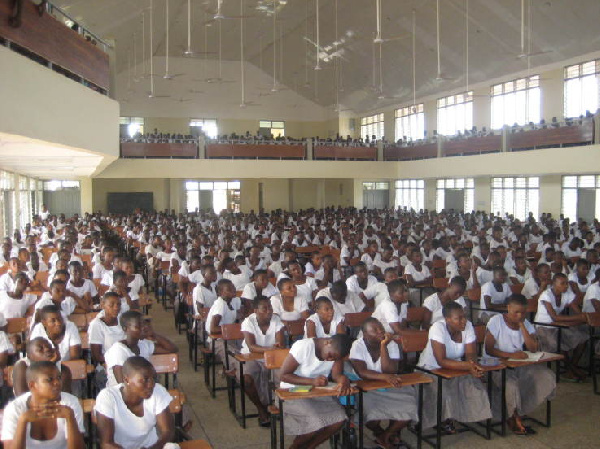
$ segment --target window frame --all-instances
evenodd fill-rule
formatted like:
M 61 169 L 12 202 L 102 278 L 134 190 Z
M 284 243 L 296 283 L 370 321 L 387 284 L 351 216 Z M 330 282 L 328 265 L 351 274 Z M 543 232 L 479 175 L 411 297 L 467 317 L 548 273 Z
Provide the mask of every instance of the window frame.
M 440 135 L 453 136 L 465 131 L 473 128 L 473 90 L 438 98 L 436 103 L 437 109 L 437 133 Z M 459 113 L 461 109 L 464 114 L 462 120 L 465 126 L 459 128 L 456 117 L 453 117 L 454 125 L 451 132 L 447 132 L 450 128 L 449 124 L 441 122 L 447 121 L 451 112 Z
M 380 112 L 369 116 L 361 117 L 361 138 L 365 141 L 367 137 L 370 141 L 373 135 L 376 135 L 376 140 L 380 140 L 384 138 L 385 118 L 384 112 Z
M 537 221 L 539 214 L 540 184 L 540 178 L 536 176 L 517 176 L 515 177 L 491 177 L 490 182 L 491 197 L 490 200 L 491 213 L 503 217 L 507 214 L 522 221 L 526 221 L 531 212 Z M 496 193 L 501 195 L 501 205 L 495 204 L 495 199 Z M 519 204 L 524 204 L 523 210 L 519 212 Z
M 569 65 L 564 67 L 563 76 L 563 99 L 564 101 L 563 114 L 566 119 L 576 118 L 586 114 L 588 111 L 594 114 L 600 106 L 600 58 Z M 585 86 L 585 80 L 594 79 L 595 95 L 584 92 Z M 577 101 L 569 97 L 576 94 L 578 97 L 579 107 L 577 112 L 570 110 L 574 107 L 571 103 Z M 589 101 L 595 101 L 595 105 L 591 106 L 593 110 L 587 109 L 585 98 Z
M 394 112 L 395 137 L 396 141 L 402 139 L 402 141 L 406 135 L 408 141 L 412 141 L 424 139 L 426 134 L 425 126 L 424 103 L 418 103 L 396 109 Z
M 408 210 L 415 210 L 417 213 L 421 210 L 425 210 L 425 179 L 401 179 L 395 181 L 394 185 L 395 191 L 395 199 L 394 203 L 396 209 L 402 208 Z M 401 197 L 402 201 L 398 201 Z
M 490 110 L 491 114 L 490 123 L 490 129 L 500 129 L 505 126 L 512 126 L 516 123 L 519 127 L 531 123 L 539 123 L 541 120 L 541 108 L 542 104 L 540 80 L 540 74 L 527 76 L 495 84 L 490 87 Z M 508 118 L 508 112 L 512 112 L 514 120 Z M 503 115 L 501 119 L 495 118 L 499 114 Z M 524 104 L 519 104 L 522 100 L 524 96 Z M 520 95 L 522 91 L 525 95 Z M 534 100 L 537 104 L 533 105 Z

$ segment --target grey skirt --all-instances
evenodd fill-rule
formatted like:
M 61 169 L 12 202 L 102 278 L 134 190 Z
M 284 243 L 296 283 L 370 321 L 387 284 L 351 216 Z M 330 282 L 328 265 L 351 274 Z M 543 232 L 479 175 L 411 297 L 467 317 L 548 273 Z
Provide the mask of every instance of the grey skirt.
M 441 421 L 449 419 L 453 419 L 457 421 L 466 423 L 483 421 L 492 417 L 489 400 L 486 389 L 481 380 L 475 378 L 470 375 L 463 376 L 451 379 L 440 380 L 437 376 L 430 375 L 435 381 L 424 386 L 423 409 L 423 428 L 430 428 L 436 424 L 437 412 L 437 394 L 438 382 L 443 381 L 442 400 L 442 412 Z
M 554 398 L 556 389 L 556 377 L 554 372 L 543 365 L 532 365 L 506 370 L 506 395 L 507 416 L 511 416 L 516 411 L 520 416 L 530 414 L 538 407 L 546 401 Z M 501 372 L 494 372 L 492 376 L 494 388 L 493 389 L 493 414 L 496 419 L 501 417 Z
M 363 394 L 363 410 L 365 422 L 384 420 L 407 421 L 418 422 L 417 403 L 417 390 L 413 385 L 401 388 L 390 388 L 383 391 L 374 390 Z
M 291 435 L 302 435 L 318 431 L 330 425 L 342 422 L 347 418 L 343 408 L 339 403 L 335 397 L 320 397 L 318 398 L 301 399 L 286 401 L 283 404 L 284 426 L 286 434 Z
M 255 360 L 244 363 L 244 374 L 252 377 L 256 389 L 262 404 L 266 406 L 270 403 L 269 388 L 269 371 L 265 366 L 264 361 L 260 360 Z M 229 363 L 230 369 L 235 369 L 236 373 L 235 373 L 237 381 L 240 382 L 240 376 L 241 372 L 240 367 L 240 362 L 233 357 L 229 357 Z
M 561 351 L 569 351 L 574 349 L 581 344 L 585 343 L 589 338 L 589 333 L 586 325 L 582 325 L 576 326 L 562 328 L 561 335 Z M 538 325 L 536 331 L 541 349 L 546 352 L 558 352 L 558 329 L 556 328 Z

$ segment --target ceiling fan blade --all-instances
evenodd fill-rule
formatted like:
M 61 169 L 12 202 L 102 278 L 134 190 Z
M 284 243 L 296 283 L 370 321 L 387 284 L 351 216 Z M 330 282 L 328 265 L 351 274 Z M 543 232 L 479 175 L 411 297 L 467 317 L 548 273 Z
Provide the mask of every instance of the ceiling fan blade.
M 383 43 L 387 42 L 409 39 L 411 38 L 411 35 L 401 35 L 403 36 L 398 36 L 387 38 L 383 38 L 379 41 Z
M 171 80 L 177 77 L 179 77 L 184 75 L 186 75 L 182 73 L 178 74 L 170 74 L 166 73 L 162 78 L 167 80 Z
M 543 50 L 541 51 L 534 52 L 528 53 L 522 53 L 517 56 L 517 59 L 523 59 L 531 57 L 538 56 L 544 54 L 551 53 L 554 51 L 552 50 Z

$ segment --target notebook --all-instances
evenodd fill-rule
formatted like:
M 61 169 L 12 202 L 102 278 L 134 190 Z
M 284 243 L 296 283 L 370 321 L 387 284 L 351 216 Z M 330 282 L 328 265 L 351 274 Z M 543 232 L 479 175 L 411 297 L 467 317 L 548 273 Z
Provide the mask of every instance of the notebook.
M 515 362 L 536 362 L 540 360 L 544 357 L 545 353 L 540 351 L 540 352 L 533 353 L 528 351 L 523 351 L 529 356 L 525 359 L 521 359 L 509 358 L 508 361 Z

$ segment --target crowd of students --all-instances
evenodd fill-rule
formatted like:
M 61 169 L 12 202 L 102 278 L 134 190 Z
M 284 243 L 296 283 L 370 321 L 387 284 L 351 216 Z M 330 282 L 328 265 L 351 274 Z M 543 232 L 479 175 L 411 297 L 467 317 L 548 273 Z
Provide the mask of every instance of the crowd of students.
M 566 355 L 564 380 L 583 382 L 589 372 L 580 366 L 588 339 L 585 314 L 600 311 L 600 224 L 556 219 L 548 214 L 522 222 L 481 213 L 461 214 L 330 208 L 293 213 L 278 210 L 270 214 L 192 214 L 142 213 L 125 216 L 88 215 L 67 220 L 47 214 L 3 242 L 1 254 L 7 270 L 0 278 L 0 310 L 5 320 L 29 316 L 31 325 L 23 359 L 14 356 L 13 341 L 0 331 L 0 367 L 13 364 L 12 381 L 15 399 L 5 407 L 2 440 L 10 447 L 30 447 L 60 440 L 55 447 L 77 447 L 83 432 L 82 412 L 77 399 L 68 393 L 81 388 L 60 362 L 82 358 L 82 343 L 72 315 L 82 312 L 99 312 L 89 325 L 87 335 L 98 394 L 95 407 L 100 442 L 128 447 L 160 447 L 173 438 L 174 426 L 168 407 L 171 397 L 154 379 L 153 366 L 147 361 L 154 353 L 172 353 L 179 349 L 166 337 L 156 334 L 139 310 L 148 298 L 147 287 L 163 286 L 156 278 L 166 275 L 165 294 L 177 309 L 187 306 L 208 335 L 219 336 L 223 325 L 239 322 L 244 338 L 236 349 L 243 353 L 259 353 L 286 346 L 288 323 L 304 320 L 304 337 L 293 343 L 279 374 L 282 388 L 304 385 L 325 386 L 332 380 L 340 396 L 350 392 L 350 379 L 385 380 L 396 388 L 365 393 L 364 415 L 375 440 L 382 448 L 402 447 L 401 430 L 417 420 L 415 387 L 402 387 L 402 370 L 408 361 L 399 340 L 408 327 L 408 308 L 425 307 L 418 328 L 428 332 L 427 343 L 415 365 L 424 370 L 447 368 L 468 373 L 446 382 L 442 403 L 443 432 L 456 433 L 456 422 L 475 422 L 499 415 L 486 394 L 473 324 L 467 317 L 486 324 L 483 357 L 526 359 L 531 352 L 557 352 L 557 330 L 548 324 L 563 323 L 561 351 Z M 289 401 L 283 411 L 286 433 L 295 436 L 292 448 L 314 448 L 340 430 L 347 416 L 335 397 Z M 555 394 L 556 378 L 544 365 L 534 365 L 511 370 L 507 376 L 506 399 L 510 430 L 522 436 L 536 433 L 521 419 Z M 252 361 L 244 366 L 245 393 L 258 410 L 260 426 L 270 426 L 268 407 L 271 400 L 267 371 L 262 361 Z M 437 378 L 425 388 L 423 427 L 436 424 Z M 215 339 L 215 356 L 239 378 L 239 365 L 226 353 L 222 339 Z M 346 314 L 371 311 L 358 333 L 346 325 Z M 494 395 L 500 392 L 500 376 L 493 376 Z M 535 325 L 525 318 L 536 304 Z M 482 293 L 473 302 L 473 291 Z

